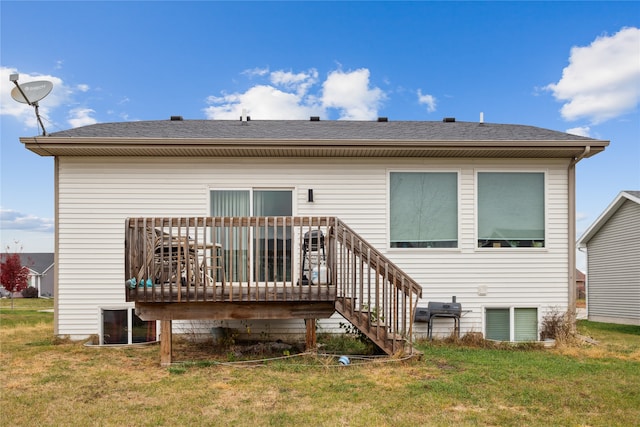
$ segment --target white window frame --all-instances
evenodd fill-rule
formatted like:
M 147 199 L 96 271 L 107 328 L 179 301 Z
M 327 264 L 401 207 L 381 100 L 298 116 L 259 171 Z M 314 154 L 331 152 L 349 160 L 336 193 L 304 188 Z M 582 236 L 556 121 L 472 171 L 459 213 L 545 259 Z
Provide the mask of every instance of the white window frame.
M 538 252 L 548 250 L 549 242 L 549 170 L 542 168 L 512 168 L 506 169 L 486 168 L 478 168 L 474 170 L 474 205 L 473 209 L 474 215 L 474 247 L 476 251 L 485 251 L 508 250 L 525 251 L 530 250 Z M 510 246 L 492 247 L 481 247 L 478 245 L 479 237 L 479 214 L 478 203 L 479 185 L 478 174 L 481 173 L 539 173 L 543 174 L 544 180 L 544 244 L 540 247 L 531 246 L 531 247 Z
M 515 309 L 536 309 L 536 321 L 537 325 L 536 341 L 540 341 L 541 312 L 541 305 L 520 305 L 508 306 L 492 305 L 482 306 L 482 326 L 483 336 L 487 337 L 487 323 L 486 318 L 487 314 L 487 310 L 496 309 L 502 310 L 509 309 L 509 342 L 528 342 L 526 341 L 515 341 Z
M 130 304 L 126 305 L 119 305 L 99 306 L 98 309 L 99 339 L 99 345 L 138 345 L 151 343 L 152 341 L 144 343 L 132 343 L 133 335 L 133 315 L 135 311 L 135 306 Z M 104 344 L 104 328 L 103 313 L 106 309 L 107 311 L 122 310 L 127 310 L 127 344 Z M 159 341 L 160 335 L 160 325 L 158 321 L 155 321 L 156 325 L 155 329 L 156 333 L 155 341 Z
M 412 252 L 421 251 L 451 251 L 458 252 L 462 249 L 461 238 L 461 213 L 462 209 L 461 200 L 461 186 L 462 172 L 460 168 L 439 168 L 419 169 L 411 168 L 407 169 L 399 168 L 395 168 L 386 170 L 386 185 L 387 189 L 386 194 L 386 245 L 389 250 L 394 252 L 399 251 L 408 251 Z M 391 173 L 456 173 L 456 179 L 457 217 L 456 219 L 457 231 L 457 242 L 456 247 L 444 248 L 446 247 L 430 248 L 425 247 L 421 248 L 400 248 L 391 246 L 391 209 L 390 205 L 391 193 Z

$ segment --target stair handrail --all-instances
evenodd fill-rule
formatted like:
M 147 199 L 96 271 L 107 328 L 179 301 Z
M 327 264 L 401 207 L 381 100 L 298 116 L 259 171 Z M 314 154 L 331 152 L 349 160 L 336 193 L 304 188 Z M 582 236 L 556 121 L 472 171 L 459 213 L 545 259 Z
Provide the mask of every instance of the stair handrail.
M 345 230 L 354 236 L 366 245 L 366 249 L 370 249 L 372 254 L 385 263 L 392 267 L 393 270 L 397 272 L 396 280 L 394 281 L 394 277 L 389 273 L 387 279 L 392 283 L 398 283 L 402 278 L 411 285 L 410 291 L 420 298 L 422 297 L 422 286 L 413 279 L 387 257 L 351 228 L 338 218 L 336 218 L 335 231 L 337 241 L 344 244 L 349 249 L 360 255 L 361 257 L 366 258 L 367 263 L 371 268 L 375 268 L 373 261 L 363 252 L 361 255 L 359 248 L 351 248 L 349 244 L 341 240 L 342 237 Z
M 337 280 L 336 309 L 344 317 L 388 354 L 394 354 L 398 351 L 413 351 L 413 323 L 417 302 L 422 296 L 422 287 L 387 257 L 342 221 L 336 218 L 335 225 L 331 230 L 332 244 L 336 245 L 334 252 L 340 257 L 334 261 L 341 270 L 341 278 Z

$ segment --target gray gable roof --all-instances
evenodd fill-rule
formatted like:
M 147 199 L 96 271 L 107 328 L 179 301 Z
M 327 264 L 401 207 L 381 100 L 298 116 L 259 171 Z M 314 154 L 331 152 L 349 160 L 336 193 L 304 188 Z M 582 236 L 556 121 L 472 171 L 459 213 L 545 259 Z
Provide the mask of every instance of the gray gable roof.
M 28 149 L 42 156 L 126 156 L 223 157 L 421 157 L 565 158 L 574 159 L 591 156 L 604 150 L 609 142 L 531 126 L 504 124 L 460 122 L 406 121 L 327 121 L 283 120 L 244 121 L 216 120 L 161 120 L 96 124 L 53 133 L 47 136 L 25 137 L 19 139 Z
M 162 120 L 95 124 L 50 134 L 51 137 L 84 138 L 162 138 L 177 139 L 184 138 L 243 139 L 259 140 L 263 139 L 282 140 L 386 140 L 425 141 L 484 141 L 509 140 L 548 141 L 591 140 L 583 137 L 537 127 L 520 125 L 466 122 L 402 121 L 375 122 L 369 121 L 351 121 L 251 120 L 247 122 L 223 120 L 188 120 L 180 121 Z
M 613 201 L 595 221 L 591 225 L 578 240 L 578 247 L 586 247 L 588 243 L 617 211 L 627 201 L 640 205 L 640 191 L 621 191 Z
M 20 257 L 22 265 L 27 267 L 33 271 L 42 274 L 46 272 L 49 268 L 53 266 L 54 262 L 54 253 L 20 253 Z

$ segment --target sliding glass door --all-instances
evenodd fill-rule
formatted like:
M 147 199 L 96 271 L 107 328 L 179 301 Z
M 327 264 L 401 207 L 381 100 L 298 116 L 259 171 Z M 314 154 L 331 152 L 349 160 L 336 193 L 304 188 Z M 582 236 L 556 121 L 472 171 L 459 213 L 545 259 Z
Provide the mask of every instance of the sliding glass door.
M 216 230 L 216 241 L 222 245 L 224 258 L 224 267 L 229 280 L 246 282 L 250 278 L 258 282 L 291 280 L 291 239 L 292 229 L 288 227 L 259 227 L 253 230 L 247 228 L 236 227 L 232 229 Z M 211 215 L 229 217 L 268 216 L 292 216 L 292 190 L 252 190 L 211 190 Z M 250 249 L 244 244 L 250 237 L 252 242 Z

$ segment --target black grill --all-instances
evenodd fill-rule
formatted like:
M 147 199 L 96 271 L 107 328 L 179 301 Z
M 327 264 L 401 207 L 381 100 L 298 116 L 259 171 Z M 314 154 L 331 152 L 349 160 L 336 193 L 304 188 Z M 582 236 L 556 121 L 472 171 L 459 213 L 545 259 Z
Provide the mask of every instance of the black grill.
M 428 336 L 430 340 L 432 337 L 432 333 L 433 319 L 438 317 L 445 318 L 452 318 L 454 321 L 454 326 L 455 332 L 459 335 L 460 332 L 459 321 L 462 311 L 461 304 L 456 302 L 428 302 L 428 307 L 416 307 L 414 322 L 424 322 L 428 323 Z

